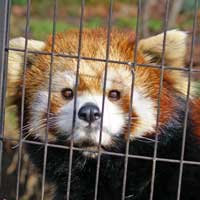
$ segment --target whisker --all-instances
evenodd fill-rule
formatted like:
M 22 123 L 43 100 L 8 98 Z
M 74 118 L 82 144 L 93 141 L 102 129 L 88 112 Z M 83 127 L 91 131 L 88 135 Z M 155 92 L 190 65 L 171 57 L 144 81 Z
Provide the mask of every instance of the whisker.
M 138 138 L 144 140 L 151 141 L 152 142 L 156 142 L 156 140 L 154 139 L 149 138 L 141 136 L 137 136 L 136 139 Z M 159 142 L 159 141 L 158 140 L 158 142 Z

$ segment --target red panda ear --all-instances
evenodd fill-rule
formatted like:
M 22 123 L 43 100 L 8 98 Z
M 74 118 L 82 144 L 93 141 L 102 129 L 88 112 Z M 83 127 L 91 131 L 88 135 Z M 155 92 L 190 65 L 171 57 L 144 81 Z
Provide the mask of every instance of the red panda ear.
M 17 94 L 18 88 L 20 86 L 20 82 L 22 75 L 23 71 L 24 53 L 25 52 L 19 51 L 9 50 L 8 61 L 8 72 L 7 93 L 6 97 L 8 101 L 8 104 L 12 104 L 13 100 L 15 99 Z M 44 48 L 45 44 L 44 42 L 33 40 L 28 40 L 27 47 L 28 51 L 40 51 Z M 15 38 L 10 40 L 9 43 L 9 47 L 18 49 L 25 50 L 25 38 L 19 37 L 20 38 Z M 27 62 L 28 64 L 32 63 L 34 59 L 35 53 L 28 53 L 27 56 Z
M 185 56 L 186 50 L 186 45 L 187 35 L 185 32 L 176 30 L 171 30 L 166 32 L 165 51 L 164 60 L 165 58 L 165 65 L 170 66 L 179 67 L 184 65 Z M 162 33 L 155 36 L 144 39 L 143 39 L 139 41 L 138 50 L 142 51 L 145 56 L 146 56 L 146 60 L 149 62 L 150 61 L 160 64 L 162 55 L 163 47 L 164 33 Z
M 171 30 L 166 32 L 165 48 L 164 61 L 164 65 L 166 66 L 177 67 L 184 67 L 185 61 L 186 49 L 187 39 L 187 35 L 185 32 L 176 30 Z M 140 40 L 138 45 L 138 49 L 143 55 L 145 60 L 148 64 L 152 62 L 152 63 L 161 64 L 162 58 L 163 47 L 164 33 L 162 33 L 151 37 Z M 169 80 L 171 79 L 174 83 L 174 87 L 183 94 L 186 95 L 187 93 L 187 86 L 188 86 L 186 77 L 185 77 L 181 71 L 169 70 L 164 73 L 168 75 L 164 77 L 165 80 Z M 194 94 L 193 87 L 192 85 L 190 94 L 191 96 Z

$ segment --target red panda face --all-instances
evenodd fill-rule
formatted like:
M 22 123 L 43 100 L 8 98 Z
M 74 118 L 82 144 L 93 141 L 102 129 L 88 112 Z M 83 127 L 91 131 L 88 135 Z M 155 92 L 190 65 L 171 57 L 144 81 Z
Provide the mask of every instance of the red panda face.
M 108 63 L 105 93 L 105 98 L 103 98 L 103 93 L 105 74 L 105 62 L 87 60 L 81 59 L 79 65 L 79 75 L 77 79 L 77 94 L 76 87 L 77 59 L 69 58 L 54 55 L 52 67 L 53 67 L 50 100 L 50 107 L 49 118 L 47 116 L 49 93 L 49 75 L 51 59 L 50 55 L 39 55 L 35 57 L 31 67 L 27 72 L 26 77 L 25 109 L 27 113 L 26 128 L 25 134 L 34 136 L 34 137 L 44 141 L 46 132 L 48 133 L 48 142 L 55 142 L 61 139 L 68 145 L 73 138 L 74 145 L 87 148 L 97 148 L 101 136 L 101 142 L 102 148 L 109 148 L 117 145 L 119 139 L 127 140 L 128 133 L 129 110 L 132 107 L 130 129 L 130 138 L 132 139 L 149 135 L 155 134 L 157 111 L 158 94 L 160 82 L 160 69 L 154 69 L 146 67 L 137 66 L 133 69 L 128 65 L 112 63 Z M 179 75 L 175 73 L 173 74 L 166 71 L 163 78 L 163 84 L 162 93 L 160 101 L 160 115 L 159 124 L 164 124 L 168 121 L 172 112 L 176 105 L 174 94 L 179 91 L 180 85 L 184 88 L 183 82 Z M 104 30 L 84 31 L 81 52 L 81 56 L 104 59 L 106 54 L 106 34 Z M 111 32 L 111 45 L 109 51 L 109 59 L 119 61 L 127 61 L 127 63 L 133 61 L 134 41 L 128 35 L 116 32 Z M 168 42 L 166 50 L 166 65 L 179 66 L 183 63 L 185 43 L 185 34 L 181 32 L 170 31 L 166 41 Z M 162 55 L 161 48 L 163 40 L 163 34 L 162 34 L 149 39 L 141 40 L 138 46 L 137 57 L 137 63 L 142 64 L 149 64 L 158 57 L 159 53 Z M 65 34 L 56 35 L 54 49 L 55 53 L 63 53 L 71 55 L 77 55 L 78 39 L 78 32 L 73 31 Z M 134 70 L 134 89 L 132 106 L 130 101 L 131 97 L 131 88 L 133 72 Z M 51 51 L 51 37 L 42 50 L 49 52 Z M 182 53 L 173 52 L 173 45 L 182 45 Z M 48 119 L 48 131 L 47 130 L 47 117 Z M 103 107 L 103 99 L 104 101 L 104 110 Z M 155 59 L 153 56 L 155 52 Z
M 56 58 L 53 66 L 55 69 L 52 76 L 51 95 L 49 122 L 49 133 L 48 137 L 49 141 L 54 141 L 59 138 L 65 138 L 67 144 L 72 138 L 76 146 L 93 146 L 97 147 L 100 139 L 100 131 L 101 133 L 101 143 L 102 147 L 109 148 L 116 145 L 117 138 L 126 138 L 128 134 L 128 126 L 132 77 L 131 67 L 125 65 L 109 64 L 107 71 L 106 85 L 104 107 L 104 111 L 102 111 L 103 93 L 105 66 L 104 62 L 87 61 L 81 60 L 79 72 L 77 94 L 75 109 L 75 123 L 73 128 L 73 122 L 75 94 L 76 72 L 76 68 L 77 64 L 76 60 L 60 58 Z M 136 84 L 134 91 L 131 119 L 131 138 L 144 136 L 148 132 L 153 132 L 156 124 L 156 105 L 150 96 L 144 96 L 148 93 L 142 86 L 138 87 Z M 30 100 L 30 114 L 31 128 L 36 137 L 43 140 L 45 138 L 48 100 L 48 75 L 42 82 L 44 83 L 37 85 L 39 87 Z M 102 133 L 101 130 L 101 120 L 103 120 L 102 125 Z

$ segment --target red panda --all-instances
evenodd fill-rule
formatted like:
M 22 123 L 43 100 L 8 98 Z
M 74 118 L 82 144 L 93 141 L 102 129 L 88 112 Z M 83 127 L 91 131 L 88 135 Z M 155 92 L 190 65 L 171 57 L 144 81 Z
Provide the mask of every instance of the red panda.
M 133 33 L 126 33 L 113 30 L 110 35 L 109 60 L 121 61 L 121 65 L 113 61 L 108 63 L 105 94 L 104 108 L 102 112 L 103 90 L 105 74 L 106 38 L 106 31 L 101 29 L 84 30 L 82 34 L 81 55 L 77 91 L 75 121 L 73 128 L 73 120 L 77 64 L 77 52 L 79 44 L 79 32 L 75 30 L 56 34 L 53 51 L 55 55 L 51 61 L 52 37 L 45 42 L 29 40 L 27 47 L 29 51 L 35 50 L 47 52 L 47 54 L 27 53 L 28 66 L 25 76 L 24 129 L 23 135 L 24 139 L 39 142 L 45 141 L 48 118 L 48 143 L 70 146 L 71 139 L 75 148 L 73 154 L 70 195 L 70 199 L 77 200 L 87 200 L 94 199 L 98 148 L 101 132 L 99 181 L 98 186 L 98 200 L 121 199 L 124 173 L 124 155 L 127 141 L 129 137 L 129 111 L 132 106 L 130 129 L 130 136 L 129 155 L 137 155 L 128 158 L 128 162 L 125 199 L 148 200 L 150 195 L 152 171 L 152 159 L 145 160 L 144 157 L 153 157 L 155 136 L 158 140 L 157 157 L 180 160 L 184 127 L 184 121 L 186 101 L 187 79 L 177 70 L 164 69 L 159 107 L 160 111 L 157 124 L 158 108 L 158 103 L 161 73 L 161 68 L 151 67 L 151 64 L 161 65 L 164 33 L 148 38 L 139 41 L 136 56 L 136 65 L 133 69 L 131 64 L 134 60 L 135 36 Z M 67 191 L 69 167 L 69 150 L 48 146 L 46 170 L 46 179 L 56 186 L 55 200 L 66 199 Z M 157 160 L 156 164 L 154 188 L 154 200 L 175 200 L 177 195 L 180 163 L 176 162 L 169 162 Z M 200 113 L 199 108 L 200 102 L 197 98 L 189 101 L 189 108 L 184 160 L 200 161 L 200 146 L 199 142 L 200 130 Z M 184 65 L 184 59 L 186 51 L 186 42 L 187 36 L 184 32 L 173 30 L 166 32 L 166 39 L 164 59 L 164 65 L 180 68 Z M 23 53 L 11 51 L 9 52 L 8 85 L 14 84 L 18 86 L 14 91 L 8 91 L 8 97 L 13 96 L 21 117 L 21 94 L 22 80 Z M 200 169 L 197 165 L 184 164 L 182 180 L 181 200 L 199 199 Z M 42 173 L 44 154 L 44 148 L 40 145 L 27 144 L 26 148 L 32 161 Z M 24 38 L 17 38 L 10 41 L 11 47 L 24 49 L 25 42 Z M 49 118 L 48 116 L 49 80 L 51 63 L 52 61 L 52 76 Z M 132 77 L 134 72 L 134 82 L 133 101 L 130 107 Z M 123 156 L 109 154 L 108 152 L 119 153 Z M 72 57 L 64 57 L 65 53 Z M 143 159 L 136 157 L 144 155 Z M 97 58 L 94 61 L 88 58 Z M 100 131 L 102 118 L 102 131 Z M 79 147 L 83 151 L 77 151 Z

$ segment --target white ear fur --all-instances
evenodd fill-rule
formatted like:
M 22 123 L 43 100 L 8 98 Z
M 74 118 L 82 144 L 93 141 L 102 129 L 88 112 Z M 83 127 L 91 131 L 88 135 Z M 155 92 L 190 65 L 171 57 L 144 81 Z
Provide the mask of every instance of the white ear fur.
M 33 40 L 28 40 L 27 42 L 27 46 L 28 50 L 39 51 L 44 47 L 45 43 L 41 41 Z M 21 37 L 16 38 L 12 39 L 9 42 L 9 47 L 14 48 L 25 49 L 25 38 Z
M 187 35 L 185 32 L 176 30 L 171 30 L 166 32 L 165 52 L 165 65 L 177 67 L 185 65 L 184 64 L 184 60 L 186 52 L 186 45 Z M 138 48 L 141 51 L 145 54 L 146 54 L 148 61 L 150 57 L 150 59 L 154 59 L 154 57 L 159 61 L 160 61 L 163 49 L 164 32 L 155 36 L 140 40 Z
M 19 82 L 21 78 L 23 68 L 24 58 L 24 52 L 12 50 L 9 50 L 8 59 L 8 79 L 7 86 L 7 98 L 10 97 L 11 97 L 9 100 L 8 98 L 8 102 L 12 101 L 12 97 L 14 100 L 19 86 Z M 32 40 L 28 40 L 27 47 L 28 51 L 37 51 L 35 52 L 40 51 L 44 48 L 45 44 L 44 42 L 40 41 Z M 9 46 L 10 48 L 14 48 L 22 50 L 25 50 L 25 38 L 21 37 L 17 38 L 15 38 L 10 40 L 9 42 Z M 28 53 L 27 55 L 27 59 L 30 63 L 32 61 L 35 55 L 34 53 Z
M 187 39 L 187 35 L 185 32 L 177 30 L 171 30 L 166 32 L 165 51 L 164 59 L 165 63 L 163 63 L 167 66 L 176 67 L 183 67 L 185 62 L 186 49 Z M 162 55 L 163 47 L 164 33 L 162 33 L 155 36 L 140 40 L 139 43 L 138 49 L 144 54 L 145 58 L 145 59 L 148 63 L 153 60 L 155 62 L 159 64 L 160 64 Z M 179 71 L 169 70 L 168 73 L 175 82 L 175 86 L 177 89 L 179 91 L 186 95 L 187 93 L 187 80 L 185 76 L 180 72 Z M 194 91 L 194 84 L 192 81 L 190 96 L 193 96 L 195 92 Z

